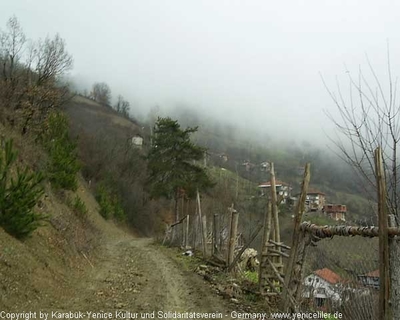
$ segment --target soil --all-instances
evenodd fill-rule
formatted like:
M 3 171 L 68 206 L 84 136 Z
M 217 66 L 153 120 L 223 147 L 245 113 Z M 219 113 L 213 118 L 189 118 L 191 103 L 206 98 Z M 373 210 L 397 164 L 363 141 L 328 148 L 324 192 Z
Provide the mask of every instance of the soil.
M 158 312 L 195 312 L 214 313 L 219 312 L 227 319 L 234 305 L 213 292 L 210 284 L 192 270 L 186 270 L 174 258 L 176 251 L 164 248 L 147 238 L 138 238 L 119 230 L 114 225 L 109 225 L 109 235 L 101 237 L 101 241 L 96 250 L 96 254 L 82 254 L 78 269 L 70 265 L 70 272 L 63 273 L 62 268 L 57 268 L 58 272 L 44 273 L 49 268 L 43 268 L 24 266 L 13 270 L 13 259 L 10 255 L 4 263 L 9 263 L 8 267 L 10 278 L 3 278 L 0 282 L 6 292 L 3 296 L 7 303 L 2 306 L 0 301 L 0 311 L 23 312 L 21 311 L 44 312 L 49 314 L 49 319 L 58 319 L 62 313 L 77 312 L 93 312 L 103 316 L 107 312 L 111 312 L 113 320 L 119 311 L 120 317 L 124 315 L 128 318 L 139 318 L 147 312 L 150 316 L 154 311 L 156 319 Z M 24 255 L 23 242 L 20 249 Z M 94 319 L 86 315 L 83 319 Z M 52 316 L 53 311 L 61 312 Z M 35 265 L 36 261 L 26 262 Z
M 229 314 L 224 300 L 210 292 L 210 287 L 197 275 L 190 271 L 184 271 L 169 257 L 151 239 L 126 237 L 107 243 L 103 248 L 101 257 L 89 272 L 74 283 L 75 292 L 74 296 L 57 303 L 57 310 L 69 311 L 73 310 L 80 311 L 122 310 L 134 313 L 148 313 L 161 311 L 168 312 L 219 312 Z
M 12 311 L 16 312 L 27 311 L 45 312 L 49 314 L 49 319 L 57 319 L 62 313 L 81 312 L 85 315 L 83 319 L 92 319 L 93 316 L 88 317 L 86 312 L 98 313 L 102 317 L 110 311 L 113 319 L 117 318 L 117 313 L 120 317 L 135 318 L 143 318 L 145 312 L 158 318 L 158 312 L 172 312 L 221 313 L 224 318 L 230 318 L 230 313 L 233 309 L 230 302 L 212 292 L 209 284 L 193 271 L 186 270 L 170 257 L 171 252 L 153 243 L 153 239 L 145 238 L 136 238 L 122 233 L 117 239 L 109 239 L 102 246 L 93 262 L 87 257 L 88 268 L 79 274 L 71 271 L 71 278 L 64 281 L 59 288 L 55 287 L 43 297 L 28 305 L 21 295 L 21 300 L 15 302 L 20 306 Z M 52 316 L 53 311 L 59 312 Z

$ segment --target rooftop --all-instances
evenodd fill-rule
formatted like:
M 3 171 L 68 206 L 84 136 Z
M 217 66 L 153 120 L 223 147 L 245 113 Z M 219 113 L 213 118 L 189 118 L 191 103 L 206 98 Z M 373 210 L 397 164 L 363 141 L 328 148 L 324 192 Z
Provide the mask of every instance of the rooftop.
M 327 268 L 322 268 L 324 269 L 321 269 L 314 271 L 314 274 L 318 276 L 328 282 L 332 284 L 336 284 L 340 282 L 343 282 L 343 279 L 337 274 L 331 270 Z
M 308 188 L 307 194 L 313 194 L 324 195 L 326 194 L 321 191 L 317 189 L 313 188 Z
M 271 187 L 271 182 L 269 181 L 261 183 L 257 186 L 260 188 L 267 188 Z M 279 180 L 275 180 L 275 185 L 278 186 L 289 186 L 289 184 L 285 182 Z
M 378 278 L 380 277 L 380 273 L 378 268 L 377 270 L 372 271 L 366 274 L 360 275 L 362 276 L 369 277 Z

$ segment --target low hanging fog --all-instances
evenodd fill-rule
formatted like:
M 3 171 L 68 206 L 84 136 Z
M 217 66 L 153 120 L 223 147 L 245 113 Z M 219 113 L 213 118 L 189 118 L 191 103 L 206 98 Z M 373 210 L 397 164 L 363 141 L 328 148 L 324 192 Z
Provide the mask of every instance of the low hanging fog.
M 392 1 L 325 1 L 319 0 L 297 1 L 194 1 L 180 0 L 162 1 L 144 0 L 140 1 L 126 0 L 109 1 L 101 0 L 69 1 L 33 0 L 2 1 L 0 13 L 0 28 L 4 27 L 9 17 L 15 14 L 28 37 L 35 39 L 58 33 L 66 40 L 68 51 L 74 56 L 74 67 L 69 76 L 80 90 L 89 89 L 95 81 L 109 83 L 114 98 L 121 93 L 131 104 L 132 116 L 144 118 L 151 108 L 158 104 L 163 110 L 173 109 L 177 106 L 187 106 L 195 109 L 197 113 L 258 132 L 261 137 L 265 134 L 301 141 L 306 140 L 326 144 L 334 126 L 325 113 L 336 114 L 335 106 L 323 85 L 320 74 L 332 90 L 336 91 L 336 80 L 346 94 L 349 72 L 357 78 L 358 67 L 368 70 L 367 55 L 379 78 L 387 79 L 387 55 L 389 50 L 393 77 L 400 73 L 400 35 L 398 19 L 400 3 Z

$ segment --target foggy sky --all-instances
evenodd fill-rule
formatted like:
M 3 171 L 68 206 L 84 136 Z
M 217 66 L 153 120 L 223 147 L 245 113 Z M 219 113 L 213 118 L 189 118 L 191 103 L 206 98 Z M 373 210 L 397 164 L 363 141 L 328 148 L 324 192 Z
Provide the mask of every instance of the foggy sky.
M 400 74 L 400 5 L 399 1 L 343 0 L 328 1 L 318 0 L 293 1 L 151 0 L 71 0 L 67 1 L 45 0 L 0 0 L 0 28 L 4 29 L 7 19 L 15 13 L 29 38 L 36 39 L 59 32 L 66 41 L 68 50 L 74 57 L 74 68 L 70 76 L 89 87 L 94 82 L 105 81 L 110 85 L 114 96 L 121 94 L 132 103 L 132 114 L 145 114 L 155 104 L 165 107 L 186 103 L 209 115 L 228 117 L 234 123 L 244 123 L 249 127 L 307 140 L 325 141 L 324 131 L 330 133 L 332 126 L 323 110 L 329 110 L 334 114 L 335 107 L 323 86 L 319 73 L 334 87 L 337 75 L 341 83 L 346 84 L 345 66 L 356 73 L 359 66 L 367 67 L 365 56 L 366 52 L 379 76 L 386 76 L 387 40 L 390 45 L 391 62 L 394 76 Z

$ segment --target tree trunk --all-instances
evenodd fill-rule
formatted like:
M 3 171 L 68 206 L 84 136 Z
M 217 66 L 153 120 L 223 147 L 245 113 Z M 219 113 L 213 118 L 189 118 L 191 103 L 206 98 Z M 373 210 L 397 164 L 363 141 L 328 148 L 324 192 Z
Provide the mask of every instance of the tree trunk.
M 382 153 L 381 148 L 378 147 L 375 151 L 375 168 L 377 184 L 378 209 L 379 237 L 379 269 L 380 281 L 379 304 L 379 319 L 384 320 L 390 320 L 390 314 L 389 299 L 390 294 L 389 250 L 388 227 L 387 202 L 386 198 L 387 194 L 386 189 L 385 174 L 383 166 Z

